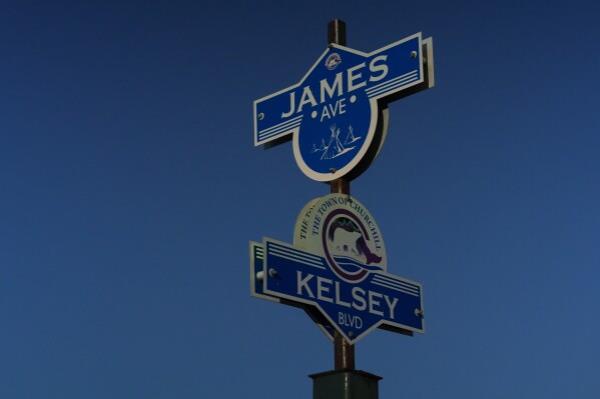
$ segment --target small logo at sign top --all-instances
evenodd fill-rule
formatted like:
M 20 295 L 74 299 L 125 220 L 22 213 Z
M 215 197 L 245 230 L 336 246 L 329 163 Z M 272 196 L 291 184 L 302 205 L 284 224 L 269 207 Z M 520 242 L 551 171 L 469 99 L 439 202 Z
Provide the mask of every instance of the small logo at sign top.
M 325 63 L 325 65 L 328 70 L 334 70 L 342 61 L 341 56 L 337 53 L 332 53 L 326 58 Z

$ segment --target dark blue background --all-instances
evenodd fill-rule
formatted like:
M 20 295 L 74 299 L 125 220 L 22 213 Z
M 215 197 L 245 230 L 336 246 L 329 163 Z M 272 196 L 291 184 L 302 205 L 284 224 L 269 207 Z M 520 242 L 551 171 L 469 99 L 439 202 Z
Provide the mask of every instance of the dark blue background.
M 248 240 L 269 236 L 290 242 L 295 217 L 308 200 L 328 192 L 327 186 L 307 180 L 295 166 L 290 144 L 264 151 L 252 146 L 252 100 L 299 79 L 326 45 L 326 23 L 337 16 L 348 23 L 348 44 L 366 52 L 418 31 L 434 37 L 438 87 L 392 104 L 389 136 L 376 163 L 352 185 L 353 194 L 374 214 L 385 237 L 390 272 L 424 283 L 427 334 L 411 338 L 377 330 L 357 347 L 357 367 L 383 376 L 381 398 L 591 398 L 599 396 L 598 363 L 600 228 L 598 77 L 599 5 L 594 1 L 466 2 L 180 2 L 40 2 L 7 0 L 0 14 L 0 212 L 0 398 L 162 398 L 263 397 L 274 391 L 290 399 L 311 397 L 309 374 L 332 368 L 332 347 L 302 311 L 249 298 Z

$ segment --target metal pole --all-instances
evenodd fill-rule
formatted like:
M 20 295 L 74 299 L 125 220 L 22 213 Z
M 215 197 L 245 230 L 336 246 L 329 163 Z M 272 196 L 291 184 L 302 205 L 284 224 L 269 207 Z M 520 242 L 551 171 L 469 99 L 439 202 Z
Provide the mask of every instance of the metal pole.
M 334 362 L 335 370 L 354 370 L 355 366 L 355 355 L 354 346 L 349 344 L 337 330 L 334 336 Z M 338 19 L 334 19 L 328 23 L 328 44 L 333 44 L 346 45 L 346 25 L 344 21 Z M 350 182 L 342 178 L 330 182 L 330 193 L 350 194 Z
M 313 380 L 313 399 L 378 399 L 378 382 L 381 377 L 355 369 L 355 355 L 354 346 L 344 339 L 340 332 L 334 331 L 334 363 L 335 369 L 331 371 L 309 375 Z M 346 46 L 346 31 L 344 22 L 336 19 L 328 23 L 328 42 Z M 341 178 L 330 182 L 330 192 L 350 195 L 350 181 Z
M 328 25 L 328 44 L 334 43 L 341 45 L 346 46 L 346 25 L 344 21 L 337 19 L 333 19 L 335 20 L 330 21 Z

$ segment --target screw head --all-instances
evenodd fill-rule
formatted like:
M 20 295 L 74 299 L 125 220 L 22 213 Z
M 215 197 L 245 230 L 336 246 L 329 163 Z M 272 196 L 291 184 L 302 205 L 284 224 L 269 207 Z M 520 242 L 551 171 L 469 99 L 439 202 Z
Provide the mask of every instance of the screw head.
M 410 55 L 412 59 L 413 58 L 416 58 L 418 54 L 417 51 L 411 51 Z

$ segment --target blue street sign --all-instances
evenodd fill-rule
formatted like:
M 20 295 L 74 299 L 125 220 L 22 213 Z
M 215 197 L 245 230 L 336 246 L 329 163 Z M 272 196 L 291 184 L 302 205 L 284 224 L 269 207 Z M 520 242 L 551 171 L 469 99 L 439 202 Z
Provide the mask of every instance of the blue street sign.
M 312 201 L 303 209 L 297 220 L 293 245 L 267 238 L 260 244 L 251 242 L 251 289 L 256 296 L 302 307 L 315 319 L 321 318 L 320 326 L 330 336 L 332 327 L 339 331 L 350 343 L 354 343 L 375 328 L 381 327 L 409 334 L 424 331 L 422 295 L 422 286 L 418 283 L 387 273 L 387 261 L 383 239 L 374 218 L 363 205 L 349 195 L 332 194 Z
M 401 95 L 410 88 L 433 86 L 433 76 L 431 38 L 423 40 L 418 33 L 370 53 L 366 53 L 332 43 L 298 83 L 254 102 L 254 146 L 276 142 L 293 134 L 293 151 L 298 166 L 309 178 L 319 181 L 330 181 L 344 176 L 353 177 L 366 167 L 362 161 L 369 162 L 381 145 L 385 133 L 383 125 L 379 120 L 382 111 L 388 102 Z M 424 67 L 425 58 L 430 59 L 428 68 Z M 430 55 L 424 57 L 424 50 Z
M 264 286 L 264 292 L 272 296 L 317 307 L 332 325 L 336 327 L 351 344 L 375 328 L 383 324 L 403 330 L 423 332 L 423 326 L 421 298 L 421 285 L 381 271 L 370 272 L 360 284 L 350 283 L 340 278 L 331 268 L 326 259 L 273 240 L 265 239 L 263 246 L 266 252 L 267 271 Z

